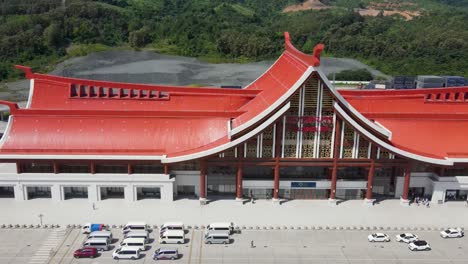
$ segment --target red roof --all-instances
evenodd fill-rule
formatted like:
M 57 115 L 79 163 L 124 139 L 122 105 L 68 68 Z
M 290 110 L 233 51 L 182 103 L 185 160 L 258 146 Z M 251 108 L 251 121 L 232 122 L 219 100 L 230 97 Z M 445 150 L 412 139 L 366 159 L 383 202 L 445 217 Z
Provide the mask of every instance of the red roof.
M 244 89 L 199 88 L 149 85 L 95 81 L 33 73 L 29 67 L 16 66 L 26 73 L 26 78 L 35 80 L 27 109 L 20 109 L 8 102 L 1 102 L 11 107 L 12 121 L 0 148 L 0 154 L 49 155 L 91 155 L 160 156 L 173 157 L 181 155 L 188 155 L 217 147 L 230 142 L 230 131 L 252 121 L 258 122 L 257 117 L 266 117 L 272 113 L 266 110 L 290 89 L 295 89 L 294 84 L 304 75 L 310 64 L 319 65 L 318 56 L 322 48 L 317 48 L 314 55 L 306 55 L 299 52 L 290 44 L 287 34 L 286 50 L 272 67 L 257 80 Z
M 398 90 L 341 90 L 340 92 L 349 103 L 367 118 L 376 121 L 392 133 L 390 140 L 393 146 L 417 154 L 440 159 L 468 157 L 468 142 L 465 137 L 468 132 L 468 87 L 460 88 L 432 89 Z
M 218 153 L 243 142 L 260 132 L 287 111 L 289 107 L 288 100 L 315 71 L 336 98 L 336 111 L 358 131 L 380 146 L 400 155 L 414 159 L 448 165 L 453 164 L 452 158 L 459 158 L 458 162 L 468 162 L 468 143 L 465 139 L 468 129 L 468 87 L 460 88 L 381 91 L 343 90 L 338 93 L 328 81 L 319 66 L 323 45 L 317 45 L 312 55 L 304 54 L 293 47 L 286 32 L 285 50 L 276 62 L 259 78 L 243 89 L 199 88 L 134 84 L 85 80 L 34 73 L 28 67 L 16 66 L 26 72 L 26 77 L 34 81 L 27 109 L 18 109 L 17 104 L 1 101 L 10 107 L 12 119 L 0 143 L 0 158 L 77 158 L 142 159 L 152 159 L 173 162 L 193 159 Z

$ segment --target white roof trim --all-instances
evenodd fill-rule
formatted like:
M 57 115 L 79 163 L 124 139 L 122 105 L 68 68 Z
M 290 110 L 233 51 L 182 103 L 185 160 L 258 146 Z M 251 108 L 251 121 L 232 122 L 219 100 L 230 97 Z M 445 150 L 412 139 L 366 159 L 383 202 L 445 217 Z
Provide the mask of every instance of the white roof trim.
M 405 151 L 390 145 L 378 138 L 368 131 L 361 126 L 352 118 L 340 107 L 338 103 L 335 102 L 334 107 L 341 116 L 352 126 L 358 131 L 374 142 L 378 145 L 396 154 L 410 158 L 414 160 L 418 160 L 429 163 L 441 165 L 453 165 L 453 161 L 445 159 L 439 159 L 431 158 Z
M 30 88 L 29 92 L 28 99 L 26 107 L 28 110 L 30 107 L 32 102 L 32 98 L 34 91 L 34 83 L 35 83 L 34 79 L 30 79 Z
M 245 123 L 233 129 L 229 133 L 229 138 L 258 122 L 264 118 L 276 109 L 282 104 L 301 86 L 307 79 L 315 69 L 310 65 L 301 77 L 293 86 L 276 101 L 267 108 L 262 112 L 256 116 Z
M 463 163 L 468 163 L 468 158 L 447 158 L 446 156 L 446 159 L 452 161 L 452 162 Z
M 10 133 L 11 128 L 14 118 L 14 116 L 10 115 L 8 121 L 5 131 L 1 139 L 0 140 L 0 149 L 1 149 L 6 140 L 9 136 L 9 131 Z
M 321 78 L 326 84 L 330 90 L 340 102 L 341 103 L 354 114 L 357 118 L 361 120 L 367 125 L 371 127 L 378 132 L 383 135 L 390 138 L 391 134 L 390 133 L 369 120 L 365 117 L 359 112 L 350 104 L 346 101 L 342 95 L 337 91 L 320 68 L 319 66 L 318 68 L 316 68 L 317 73 L 319 74 Z
M 225 150 L 231 147 L 233 147 L 254 136 L 259 133 L 274 122 L 274 121 L 280 117 L 289 110 L 290 106 L 289 102 L 280 109 L 273 115 L 260 125 L 248 133 L 232 141 L 220 146 L 207 150 L 196 153 L 183 156 L 172 157 L 170 158 L 165 158 L 160 161 L 163 163 L 169 163 L 178 162 L 195 159 L 211 155 Z
M 392 132 L 387 128 L 379 122 L 377 121 L 375 121 L 375 125 L 376 124 L 385 130 L 390 134 L 388 138 L 390 141 L 392 138 Z
M 140 156 L 134 155 L 130 156 L 126 155 L 71 155 L 67 154 L 59 155 L 61 154 L 51 155 L 29 154 L 20 155 L 16 154 L 7 154 L 5 155 L 0 155 L 0 159 L 35 159 L 39 160 L 44 159 L 49 159 L 72 160 L 76 160 L 80 159 L 91 160 L 159 160 L 163 159 L 167 155 L 159 156 Z

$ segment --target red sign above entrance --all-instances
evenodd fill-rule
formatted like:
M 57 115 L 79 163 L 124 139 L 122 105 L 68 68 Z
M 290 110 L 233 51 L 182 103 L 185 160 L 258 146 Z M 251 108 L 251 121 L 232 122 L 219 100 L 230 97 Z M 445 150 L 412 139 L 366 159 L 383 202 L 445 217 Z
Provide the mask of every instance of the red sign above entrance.
M 315 116 L 287 116 L 286 121 L 289 126 L 293 128 L 294 131 L 309 132 L 318 132 L 316 131 L 325 132 L 329 132 L 333 130 L 333 116 L 323 116 L 319 117 Z

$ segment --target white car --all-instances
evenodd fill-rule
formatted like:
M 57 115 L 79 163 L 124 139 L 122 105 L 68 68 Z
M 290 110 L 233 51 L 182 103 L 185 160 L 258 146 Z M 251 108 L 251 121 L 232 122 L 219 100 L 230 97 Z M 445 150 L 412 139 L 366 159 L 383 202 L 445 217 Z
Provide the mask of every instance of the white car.
M 113 259 L 128 259 L 135 260 L 140 258 L 140 248 L 138 247 L 134 247 L 124 246 L 116 249 L 112 254 Z
M 368 241 L 371 242 L 388 242 L 390 241 L 390 237 L 386 234 L 382 233 L 373 233 L 375 234 L 370 234 L 368 237 Z
M 431 248 L 429 244 L 426 241 L 422 240 L 416 240 L 418 241 L 411 242 L 408 247 L 411 251 L 424 251 L 431 250 Z
M 440 232 L 441 237 L 444 238 L 457 238 L 462 237 L 464 236 L 464 232 L 459 228 L 450 228 L 446 230 Z
M 402 242 L 409 243 L 418 240 L 418 237 L 416 235 L 409 233 L 405 233 L 397 235 L 396 234 L 396 239 L 398 242 Z

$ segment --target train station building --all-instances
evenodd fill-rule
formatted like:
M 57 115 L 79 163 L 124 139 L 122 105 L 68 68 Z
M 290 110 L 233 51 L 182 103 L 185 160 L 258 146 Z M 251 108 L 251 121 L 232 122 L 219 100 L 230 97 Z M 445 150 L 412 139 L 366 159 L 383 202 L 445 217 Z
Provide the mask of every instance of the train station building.
M 260 77 L 242 89 L 180 87 L 109 82 L 71 78 L 35 73 L 25 66 L 17 66 L 30 81 L 30 93 L 27 107 L 21 108 L 14 102 L 0 101 L 10 109 L 9 123 L 0 142 L 0 197 L 21 201 L 43 198 L 59 201 L 71 199 L 87 199 L 92 202 L 107 199 L 124 199 L 130 202 L 146 199 L 158 199 L 169 202 L 178 199 L 197 199 L 204 200 L 257 198 L 275 201 L 282 199 L 359 199 L 371 203 L 376 199 L 400 199 L 403 205 L 415 197 L 429 198 L 434 204 L 468 199 L 468 87 L 406 90 L 336 90 L 320 67 L 320 55 L 324 45 L 317 45 L 311 54 L 301 53 L 290 42 L 289 35 L 285 32 L 285 50 L 272 66 Z

